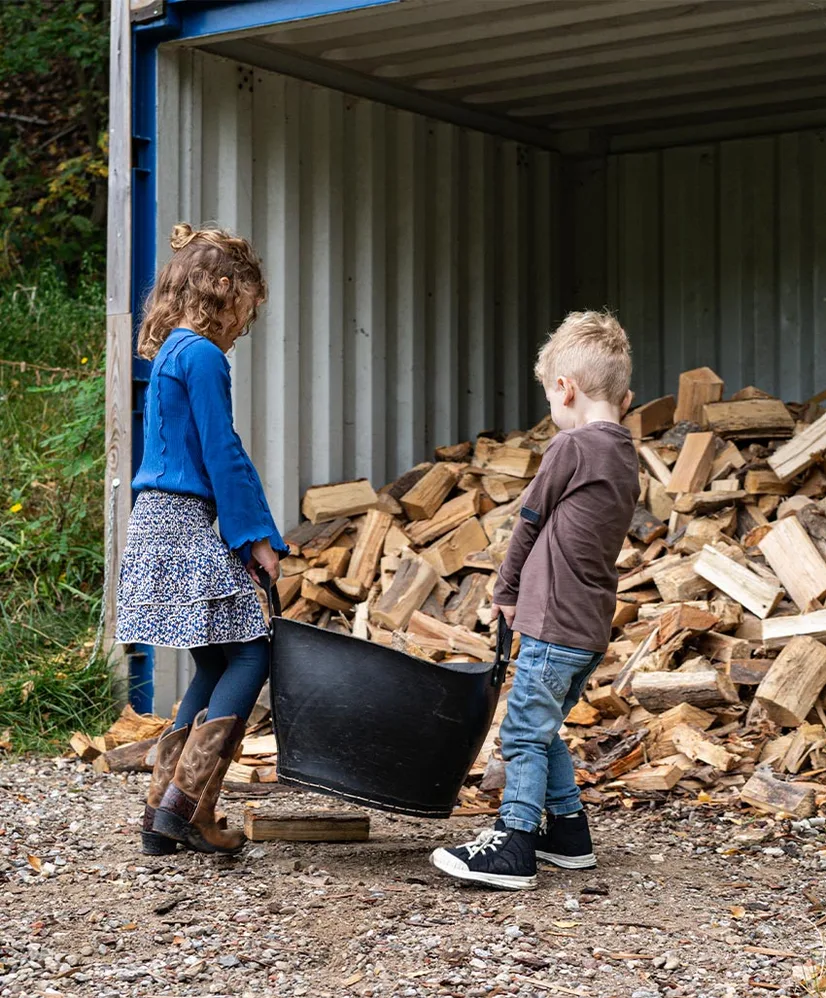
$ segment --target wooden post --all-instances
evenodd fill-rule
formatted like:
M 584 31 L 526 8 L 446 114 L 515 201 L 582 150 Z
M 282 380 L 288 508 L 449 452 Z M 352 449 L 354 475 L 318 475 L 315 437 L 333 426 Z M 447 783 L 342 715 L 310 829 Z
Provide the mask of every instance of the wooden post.
M 129 0 L 111 0 L 110 75 L 109 196 L 107 246 L 106 443 L 106 508 L 107 530 L 112 529 L 111 561 L 107 566 L 110 581 L 106 610 L 105 633 L 107 650 L 111 649 L 114 637 L 116 583 L 131 505 L 132 316 L 131 307 L 131 35 Z M 110 499 L 114 481 L 119 481 L 113 524 L 109 522 Z M 118 671 L 125 671 L 125 658 L 120 657 Z

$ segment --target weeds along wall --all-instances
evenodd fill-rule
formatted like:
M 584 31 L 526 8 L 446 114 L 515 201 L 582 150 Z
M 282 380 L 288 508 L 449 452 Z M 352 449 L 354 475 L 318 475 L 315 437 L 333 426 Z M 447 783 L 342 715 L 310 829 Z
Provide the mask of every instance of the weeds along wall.
M 550 195 L 558 186 L 558 156 L 199 52 L 170 48 L 160 53 L 158 127 L 158 244 L 162 262 L 168 253 L 168 233 L 175 220 L 214 221 L 252 235 L 269 277 L 270 299 L 250 337 L 240 342 L 233 362 L 236 424 L 260 471 L 275 512 L 286 527 L 298 522 L 300 493 L 310 485 L 365 475 L 378 486 L 430 455 L 434 446 L 463 440 L 483 430 L 524 428 L 543 414 L 545 402 L 530 373 L 536 347 L 560 313 L 557 208 Z

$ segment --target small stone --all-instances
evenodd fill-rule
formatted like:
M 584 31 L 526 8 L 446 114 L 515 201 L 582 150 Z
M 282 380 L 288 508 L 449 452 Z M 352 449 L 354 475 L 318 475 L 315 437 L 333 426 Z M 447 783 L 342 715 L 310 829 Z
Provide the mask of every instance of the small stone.
M 563 906 L 566 911 L 576 911 L 580 910 L 580 903 L 577 899 L 572 897 L 568 897 L 565 901 Z
M 786 854 L 783 849 L 779 847 L 767 847 L 762 849 L 762 854 L 774 858 L 778 858 L 782 857 Z
M 241 962 L 235 955 L 223 955 L 218 957 L 218 964 L 224 968 L 233 968 L 239 966 Z
M 509 925 L 505 927 L 504 933 L 507 938 L 514 939 L 521 937 L 523 934 L 519 926 L 515 925 Z

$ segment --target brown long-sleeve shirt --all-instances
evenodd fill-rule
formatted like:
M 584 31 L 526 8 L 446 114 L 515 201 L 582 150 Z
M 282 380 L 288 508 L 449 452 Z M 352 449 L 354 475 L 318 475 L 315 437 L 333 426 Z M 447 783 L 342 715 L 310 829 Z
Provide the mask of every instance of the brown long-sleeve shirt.
M 523 503 L 494 592 L 494 600 L 501 605 L 516 605 L 514 630 L 542 641 L 598 652 L 607 649 L 616 598 L 617 574 L 615 564 L 640 494 L 638 461 L 629 430 L 613 422 L 601 421 L 556 434 L 545 453 L 538 473 L 524 494 Z

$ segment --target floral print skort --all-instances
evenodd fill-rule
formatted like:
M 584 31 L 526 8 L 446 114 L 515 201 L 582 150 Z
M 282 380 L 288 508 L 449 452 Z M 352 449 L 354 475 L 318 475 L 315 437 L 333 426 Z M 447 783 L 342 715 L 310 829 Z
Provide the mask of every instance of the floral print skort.
M 252 582 L 238 556 L 231 551 L 214 530 L 216 506 L 199 497 L 151 490 L 140 492 L 130 518 L 126 547 L 123 555 L 118 588 L 116 641 L 179 648 L 191 648 L 210 644 L 250 641 L 267 635 L 263 614 Z

